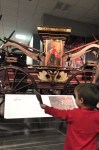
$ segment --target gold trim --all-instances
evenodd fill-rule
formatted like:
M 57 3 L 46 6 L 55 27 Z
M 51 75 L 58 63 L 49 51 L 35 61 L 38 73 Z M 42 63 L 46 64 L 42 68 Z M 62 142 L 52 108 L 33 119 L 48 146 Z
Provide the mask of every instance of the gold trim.
M 56 28 L 52 27 L 37 27 L 37 30 L 40 31 L 50 31 L 63 32 L 71 32 L 71 28 L 58 28 L 54 27 Z

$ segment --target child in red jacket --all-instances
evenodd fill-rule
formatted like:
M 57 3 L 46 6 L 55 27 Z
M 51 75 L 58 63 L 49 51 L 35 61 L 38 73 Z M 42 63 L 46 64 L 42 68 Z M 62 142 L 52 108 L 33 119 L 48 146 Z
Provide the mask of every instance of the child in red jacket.
M 47 113 L 53 116 L 54 117 L 60 118 L 66 120 L 68 123 L 67 131 L 64 146 L 64 150 L 96 150 L 98 149 L 97 142 L 97 135 L 99 132 L 99 110 L 97 109 L 99 102 L 99 91 L 98 87 L 94 84 L 90 83 L 83 83 L 85 84 L 80 84 L 77 86 L 76 87 L 74 91 L 76 99 L 75 97 L 75 99 L 76 105 L 79 107 L 72 110 L 61 110 L 51 107 L 48 106 L 44 104 L 40 104 L 41 108 L 45 109 L 45 113 Z

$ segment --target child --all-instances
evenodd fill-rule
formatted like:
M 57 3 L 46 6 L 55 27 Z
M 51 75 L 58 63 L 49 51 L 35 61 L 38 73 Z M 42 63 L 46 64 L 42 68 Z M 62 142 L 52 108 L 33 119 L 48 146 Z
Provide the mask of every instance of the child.
M 99 99 L 99 90 L 97 86 L 95 84 L 91 83 L 83 83 L 85 84 L 81 84 L 77 85 L 74 91 L 75 95 L 75 101 L 78 108 L 76 108 L 72 110 L 61 110 L 50 107 L 44 104 L 40 104 L 41 108 L 45 109 L 45 113 L 47 113 L 53 116 L 53 117 L 57 117 L 65 120 L 68 122 L 67 133 L 64 145 L 64 150 L 96 150 L 98 149 L 97 144 L 97 135 L 99 131 L 99 111 L 97 110 Z

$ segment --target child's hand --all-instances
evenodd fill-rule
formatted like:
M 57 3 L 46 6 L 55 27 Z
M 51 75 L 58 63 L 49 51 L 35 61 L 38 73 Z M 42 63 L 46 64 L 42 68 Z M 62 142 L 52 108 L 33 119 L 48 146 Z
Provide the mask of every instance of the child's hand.
M 40 104 L 40 107 L 43 109 L 45 109 L 46 105 L 44 104 Z

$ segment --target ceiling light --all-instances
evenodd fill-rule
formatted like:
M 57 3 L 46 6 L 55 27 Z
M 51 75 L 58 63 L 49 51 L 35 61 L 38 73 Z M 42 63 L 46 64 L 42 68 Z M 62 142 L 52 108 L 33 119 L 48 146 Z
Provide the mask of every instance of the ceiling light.
M 17 34 L 14 36 L 18 39 L 25 40 L 26 38 L 26 36 L 24 35 Z

